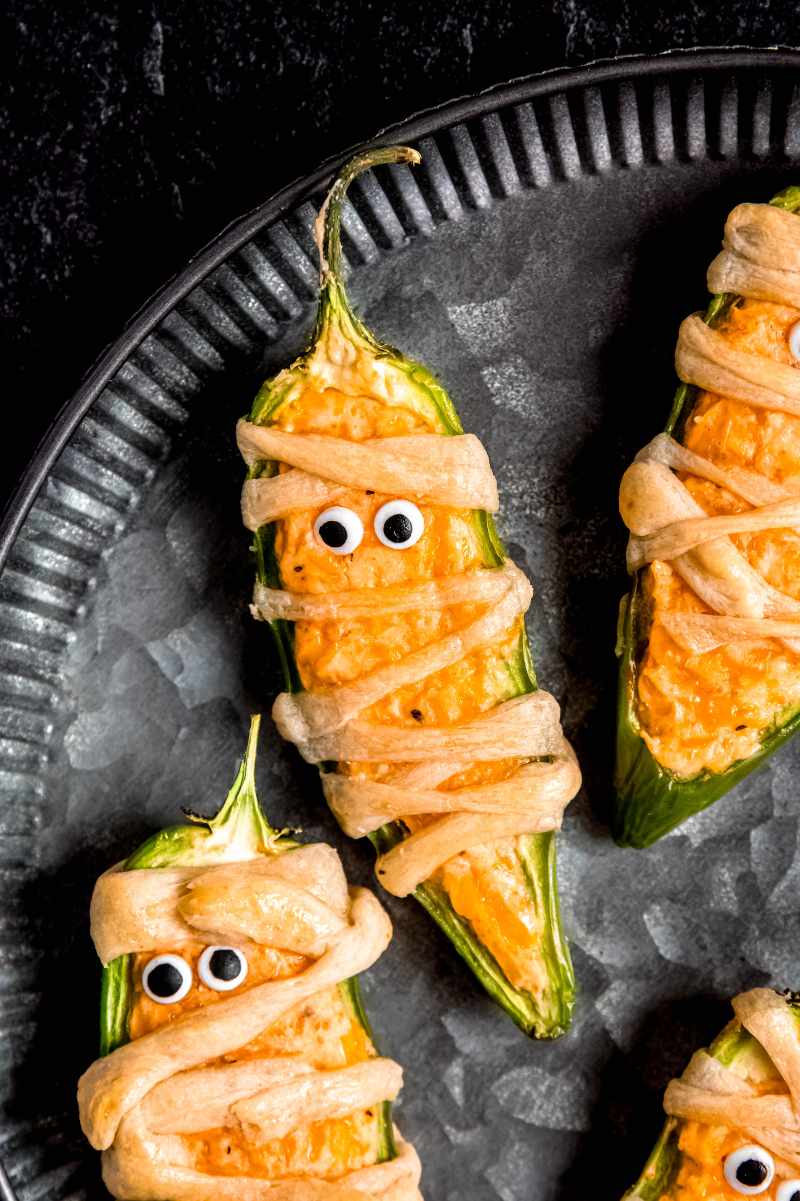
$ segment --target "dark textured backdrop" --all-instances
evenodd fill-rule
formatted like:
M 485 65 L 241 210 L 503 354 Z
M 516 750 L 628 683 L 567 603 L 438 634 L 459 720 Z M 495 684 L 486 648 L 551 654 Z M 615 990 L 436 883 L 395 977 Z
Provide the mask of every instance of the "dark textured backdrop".
M 98 355 L 147 297 L 223 226 L 317 162 L 414 111 L 521 74 L 605 56 L 706 44 L 800 44 L 800 16 L 792 0 L 728 0 L 724 6 L 689 1 L 656 6 L 633 0 L 619 2 L 490 0 L 215 0 L 97 3 L 69 0 L 57 7 L 44 0 L 6 0 L 3 46 L 6 93 L 0 111 L 0 152 L 4 182 L 0 226 L 3 249 L 4 410 L 13 416 L 15 437 L 2 439 L 5 470 L 0 487 L 1 505 L 51 419 Z

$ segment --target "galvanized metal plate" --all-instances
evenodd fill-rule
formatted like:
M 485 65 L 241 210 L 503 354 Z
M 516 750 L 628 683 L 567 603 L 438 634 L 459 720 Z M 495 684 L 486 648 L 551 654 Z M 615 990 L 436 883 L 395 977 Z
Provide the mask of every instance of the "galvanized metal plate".
M 395 922 L 395 942 L 363 983 L 380 1045 L 406 1066 L 406 1085 L 396 1118 L 423 1158 L 426 1201 L 541 1201 L 616 1197 L 635 1176 L 660 1124 L 660 1092 L 694 1047 L 726 1019 L 729 994 L 757 982 L 798 986 L 797 745 L 787 747 L 727 798 L 648 852 L 618 850 L 602 823 L 612 764 L 615 608 L 625 585 L 616 485 L 629 457 L 663 424 L 673 386 L 671 359 L 678 319 L 705 302 L 704 273 L 729 208 L 741 199 L 762 200 L 799 177 L 800 113 L 797 54 L 738 51 L 627 61 L 531 79 L 413 120 L 381 140 L 413 140 L 424 154 L 422 168 L 379 170 L 354 186 L 346 227 L 353 295 L 371 327 L 437 372 L 490 452 L 502 491 L 501 532 L 538 587 L 529 626 L 540 678 L 563 702 L 565 725 L 584 763 L 585 791 L 568 812 L 559 851 L 562 903 L 581 988 L 574 1030 L 555 1045 L 530 1044 L 484 997 L 418 906 L 384 897 Z M 180 805 L 211 811 L 225 793 L 243 745 L 248 711 L 267 708 L 279 684 L 268 638 L 246 614 L 252 573 L 237 510 L 241 471 L 231 431 L 262 377 L 290 360 L 307 339 L 317 282 L 310 226 L 330 164 L 228 230 L 146 309 L 85 383 L 26 477 L 3 530 L 0 587 L 0 874 L 3 890 L 1 989 L 4 1071 L 0 1151 L 19 1200 L 103 1198 L 96 1156 L 79 1135 L 74 1102 L 75 1080 L 95 1054 L 98 970 L 88 935 L 88 902 L 95 877 L 155 829 L 178 819 Z M 260 794 L 272 819 L 336 844 L 354 881 L 371 881 L 370 848 L 346 842 L 324 809 L 315 775 L 268 729 L 260 766 Z

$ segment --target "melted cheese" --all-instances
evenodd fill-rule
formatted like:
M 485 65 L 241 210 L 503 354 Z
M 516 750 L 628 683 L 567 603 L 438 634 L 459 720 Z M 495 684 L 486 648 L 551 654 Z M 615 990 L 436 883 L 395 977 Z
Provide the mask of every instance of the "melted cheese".
M 762 732 L 800 705 L 800 657 L 774 639 L 725 646 L 701 655 L 688 655 L 666 631 L 658 616 L 668 610 L 709 611 L 667 563 L 655 562 L 644 572 L 644 594 L 653 616 L 649 644 L 638 675 L 638 713 L 645 741 L 658 762 L 681 777 L 690 777 L 705 769 L 720 773 L 737 760 L 751 757 L 760 748 Z M 747 467 L 778 483 L 800 483 L 800 418 L 767 411 L 701 391 L 684 431 L 685 446 L 722 467 Z M 794 308 L 747 299 L 732 309 L 719 330 L 734 347 L 797 366 L 788 348 L 788 331 L 800 315 Z M 800 600 L 800 536 L 792 531 L 776 530 L 732 538 L 739 549 L 772 586 Z M 689 491 L 709 514 L 734 513 L 748 506 L 715 484 L 684 475 Z

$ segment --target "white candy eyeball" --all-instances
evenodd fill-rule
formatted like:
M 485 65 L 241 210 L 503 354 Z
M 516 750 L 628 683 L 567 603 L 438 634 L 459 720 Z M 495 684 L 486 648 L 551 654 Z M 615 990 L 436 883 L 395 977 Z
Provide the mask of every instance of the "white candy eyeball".
M 248 963 L 243 953 L 236 948 L 228 946 L 207 946 L 198 960 L 198 971 L 201 981 L 209 988 L 222 992 L 234 989 L 244 982 L 248 972 Z
M 165 1005 L 174 1004 L 183 999 L 191 989 L 193 977 L 189 963 L 180 956 L 173 954 L 163 954 L 155 957 L 146 964 L 142 977 L 143 988 L 148 997 L 156 1003 Z
M 724 1165 L 724 1175 L 727 1182 L 738 1193 L 746 1195 L 756 1195 L 765 1192 L 770 1186 L 773 1180 L 775 1171 L 774 1161 L 770 1153 L 760 1146 L 754 1144 L 743 1146 L 727 1156 Z
M 781 1182 L 776 1192 L 776 1201 L 800 1201 L 800 1179 L 794 1178 Z
M 796 321 L 790 328 L 788 334 L 788 342 L 791 355 L 796 361 L 800 361 L 800 321 Z
M 424 521 L 421 511 L 414 503 L 403 499 L 398 499 L 386 503 L 379 508 L 374 519 L 374 530 L 380 542 L 391 549 L 408 549 L 419 541 L 424 530 Z
M 351 510 L 340 506 L 334 506 L 321 512 L 314 523 L 314 532 L 319 542 L 334 553 L 340 555 L 352 553 L 361 543 L 364 533 L 363 523 L 357 514 Z

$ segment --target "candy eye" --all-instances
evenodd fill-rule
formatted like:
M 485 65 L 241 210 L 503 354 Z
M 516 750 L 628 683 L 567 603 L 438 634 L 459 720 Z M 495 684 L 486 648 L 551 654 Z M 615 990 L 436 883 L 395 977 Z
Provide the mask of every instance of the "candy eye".
M 421 512 L 417 506 L 408 500 L 397 499 L 382 505 L 377 512 L 374 519 L 374 530 L 381 543 L 393 549 L 407 549 L 418 542 L 424 530 L 424 520 Z
M 788 342 L 791 355 L 795 360 L 800 361 L 800 320 L 790 327 L 788 335 Z
M 190 966 L 182 957 L 172 954 L 164 954 L 155 957 L 146 964 L 142 977 L 143 988 L 149 998 L 159 1004 L 175 1004 L 186 996 L 192 985 L 192 971 Z
M 757 1145 L 747 1145 L 726 1156 L 724 1167 L 724 1175 L 727 1182 L 733 1189 L 742 1194 L 753 1195 L 762 1193 L 768 1189 L 774 1177 L 775 1167 L 772 1156 L 765 1150 Z
M 245 979 L 248 972 L 247 960 L 240 950 L 227 946 L 209 946 L 203 952 L 198 962 L 198 972 L 201 980 L 208 987 L 217 991 L 227 991 L 237 988 Z
M 314 531 L 319 541 L 327 548 L 340 555 L 349 554 L 356 550 L 363 538 L 364 530 L 361 520 L 355 512 L 343 507 L 335 506 L 323 511 L 317 518 L 314 524 Z

